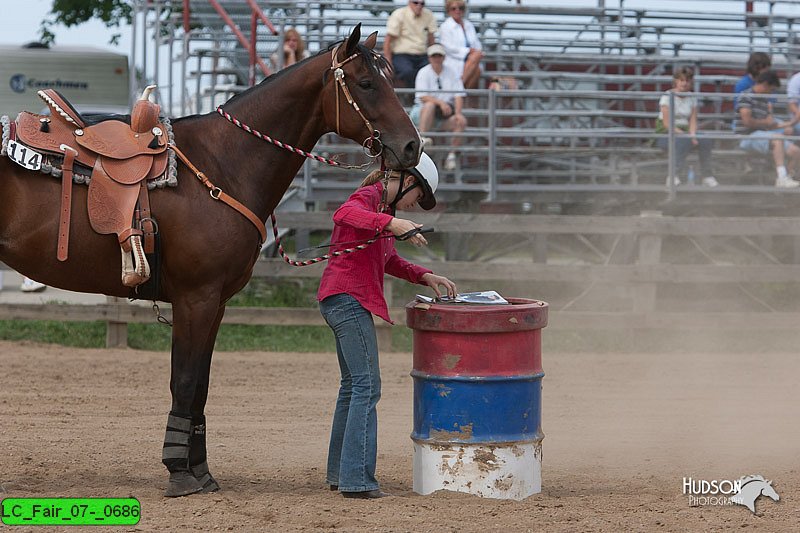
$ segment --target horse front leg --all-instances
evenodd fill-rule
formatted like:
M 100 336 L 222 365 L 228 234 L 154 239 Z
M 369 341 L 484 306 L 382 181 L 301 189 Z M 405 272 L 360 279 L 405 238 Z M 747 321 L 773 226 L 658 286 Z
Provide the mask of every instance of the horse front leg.
M 210 331 L 217 331 L 220 306 L 218 293 L 216 299 L 209 291 L 193 290 L 192 295 L 173 302 L 173 333 L 171 359 L 171 375 L 170 386 L 172 397 L 172 406 L 168 419 L 162 454 L 162 461 L 169 471 L 169 484 L 164 496 L 173 497 L 189 495 L 203 490 L 203 484 L 193 475 L 190 465 L 191 442 L 193 430 L 192 409 L 200 380 L 207 371 L 202 370 L 210 365 L 210 351 L 206 353 Z
M 203 356 L 203 363 L 200 368 L 200 373 L 191 410 L 191 427 L 189 461 L 190 471 L 202 486 L 202 492 L 206 493 L 217 491 L 221 488 L 210 472 L 207 460 L 206 435 L 206 422 L 204 411 L 208 395 L 210 380 L 210 370 L 214 347 L 219 327 L 224 315 L 225 307 L 219 309 L 216 320 L 209 333 Z

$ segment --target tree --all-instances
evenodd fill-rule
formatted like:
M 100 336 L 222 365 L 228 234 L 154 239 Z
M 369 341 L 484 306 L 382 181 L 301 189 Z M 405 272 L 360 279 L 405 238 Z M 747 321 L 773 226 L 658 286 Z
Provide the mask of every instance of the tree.
M 55 41 L 55 35 L 51 29 L 54 25 L 61 24 L 67 27 L 77 26 L 95 18 L 104 22 L 107 27 L 119 27 L 124 24 L 130 24 L 132 20 L 132 6 L 130 1 L 120 0 L 53 0 L 53 4 L 48 18 L 42 21 L 40 28 L 41 42 L 51 44 Z M 120 33 L 111 35 L 110 44 L 118 44 Z

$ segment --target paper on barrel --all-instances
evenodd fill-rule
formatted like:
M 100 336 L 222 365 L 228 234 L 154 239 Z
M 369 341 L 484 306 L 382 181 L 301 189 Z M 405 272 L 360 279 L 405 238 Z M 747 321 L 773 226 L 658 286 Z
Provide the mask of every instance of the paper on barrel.
M 446 296 L 439 298 L 434 298 L 418 294 L 416 295 L 416 299 L 421 302 L 428 303 L 457 304 L 480 304 L 499 305 L 508 304 L 509 302 L 503 298 L 500 294 L 495 291 L 477 291 L 479 292 L 460 293 L 452 298 Z

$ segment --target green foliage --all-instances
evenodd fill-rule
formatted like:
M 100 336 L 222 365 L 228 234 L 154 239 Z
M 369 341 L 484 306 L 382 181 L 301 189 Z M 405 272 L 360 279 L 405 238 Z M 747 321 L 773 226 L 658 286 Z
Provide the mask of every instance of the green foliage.
M 61 24 L 67 27 L 77 26 L 95 18 L 100 20 L 108 27 L 119 27 L 124 24 L 130 24 L 132 20 L 132 3 L 122 0 L 53 0 L 53 4 L 48 18 L 42 21 L 40 28 L 41 42 L 51 44 L 56 40 L 51 28 L 56 25 Z M 110 40 L 111 44 L 116 44 L 119 40 L 121 34 L 113 34 Z
M 228 302 L 228 306 L 253 307 L 313 307 L 317 306 L 316 293 L 319 283 L 317 279 L 285 280 L 279 281 L 261 278 L 252 278 L 248 284 Z

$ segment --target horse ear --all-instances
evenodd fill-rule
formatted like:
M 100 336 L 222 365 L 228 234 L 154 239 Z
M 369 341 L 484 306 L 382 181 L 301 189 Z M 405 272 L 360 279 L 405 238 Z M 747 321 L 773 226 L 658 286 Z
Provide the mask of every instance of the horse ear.
M 373 33 L 368 36 L 364 43 L 364 46 L 371 50 L 373 50 L 377 42 L 378 31 L 374 31 Z
M 345 51 L 345 57 L 348 57 L 354 53 L 358 44 L 360 40 L 361 34 L 361 23 L 358 23 L 353 30 L 347 40 Z

